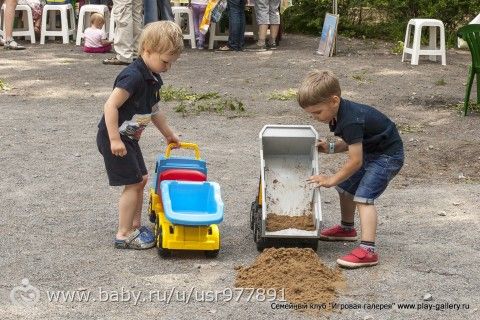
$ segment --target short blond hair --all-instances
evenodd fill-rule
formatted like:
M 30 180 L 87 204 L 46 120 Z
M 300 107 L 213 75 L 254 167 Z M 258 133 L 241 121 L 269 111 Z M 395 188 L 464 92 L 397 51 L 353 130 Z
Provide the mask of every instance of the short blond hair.
M 300 106 L 304 108 L 323 102 L 334 96 L 341 97 L 341 88 L 338 79 L 333 72 L 326 70 L 312 70 L 304 79 L 298 91 L 297 100 Z
M 147 24 L 140 35 L 138 52 L 140 57 L 144 51 L 156 52 L 161 54 L 166 53 L 173 54 L 180 54 L 183 50 L 184 45 L 183 42 L 183 36 L 182 31 L 178 25 L 170 21 L 158 21 Z
M 90 17 L 90 25 L 92 25 L 97 21 L 102 21 L 100 22 L 105 23 L 105 20 L 102 14 L 98 13 L 92 13 Z

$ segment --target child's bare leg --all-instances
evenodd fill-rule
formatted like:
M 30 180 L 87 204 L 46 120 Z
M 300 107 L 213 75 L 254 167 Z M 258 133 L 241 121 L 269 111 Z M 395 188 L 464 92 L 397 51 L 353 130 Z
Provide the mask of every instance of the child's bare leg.
M 359 203 L 357 204 L 359 211 L 361 226 L 361 241 L 365 241 L 374 243 L 376 238 L 377 218 L 377 212 L 375 206 L 371 204 L 361 204 Z
M 138 197 L 138 199 L 134 218 L 132 226 L 133 229 L 139 228 L 141 225 L 141 217 L 143 202 L 143 198 L 144 188 L 147 183 L 148 177 L 146 174 L 143 178 L 142 182 L 143 186 Z
M 143 189 L 145 184 L 142 182 L 135 184 L 130 185 L 126 185 L 120 197 L 119 202 L 119 223 L 118 230 L 116 236 L 117 240 L 124 240 L 133 230 L 132 226 L 137 209 L 138 201 L 143 201 Z
M 351 197 L 351 196 L 347 195 L 344 193 L 339 193 L 340 202 L 341 216 L 341 221 L 348 223 L 354 223 L 354 217 L 356 206 L 356 204 Z

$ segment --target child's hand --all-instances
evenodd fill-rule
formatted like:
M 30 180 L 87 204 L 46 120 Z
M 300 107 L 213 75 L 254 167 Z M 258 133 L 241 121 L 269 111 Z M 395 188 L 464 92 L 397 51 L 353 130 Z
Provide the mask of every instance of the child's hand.
M 311 176 L 307 181 L 309 183 L 313 184 L 317 184 L 317 186 L 328 188 L 329 188 L 336 185 L 335 184 L 333 177 L 329 176 L 319 175 L 313 175 L 315 176 Z
M 167 141 L 167 145 L 168 144 L 172 143 L 176 145 L 175 149 L 176 148 L 180 147 L 180 140 L 176 134 L 172 133 L 171 135 L 165 137 Z
M 116 140 L 112 140 L 110 141 L 111 149 L 112 154 L 113 154 L 116 156 L 124 157 L 127 153 L 126 147 L 125 146 L 121 139 Z
M 328 153 L 328 145 L 327 141 L 321 139 L 317 141 L 316 146 L 318 152 L 327 153 Z

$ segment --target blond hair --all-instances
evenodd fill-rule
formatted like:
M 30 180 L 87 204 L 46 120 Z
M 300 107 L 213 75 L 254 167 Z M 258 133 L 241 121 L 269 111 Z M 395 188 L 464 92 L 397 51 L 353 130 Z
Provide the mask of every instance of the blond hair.
M 160 21 L 156 22 L 153 22 L 146 25 L 140 36 L 138 52 L 140 57 L 144 51 L 154 52 L 158 53 L 180 54 L 183 49 L 183 37 L 182 32 L 179 26 L 173 22 L 169 21 Z
M 312 70 L 304 79 L 298 91 L 297 100 L 300 106 L 304 108 L 323 102 L 329 99 L 333 96 L 341 97 L 341 90 L 339 82 L 336 76 L 331 71 L 325 70 Z
M 92 25 L 96 23 L 96 21 L 101 21 L 104 25 L 105 21 L 104 16 L 99 13 L 92 13 L 90 17 L 90 25 Z

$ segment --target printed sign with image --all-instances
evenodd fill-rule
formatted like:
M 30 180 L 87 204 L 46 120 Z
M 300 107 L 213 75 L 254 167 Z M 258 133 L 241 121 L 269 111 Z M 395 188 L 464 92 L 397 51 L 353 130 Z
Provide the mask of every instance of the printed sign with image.
M 329 13 L 326 13 L 321 35 L 319 46 L 317 52 L 318 54 L 330 57 L 333 55 L 334 48 L 337 31 L 338 19 L 338 15 L 334 15 Z

